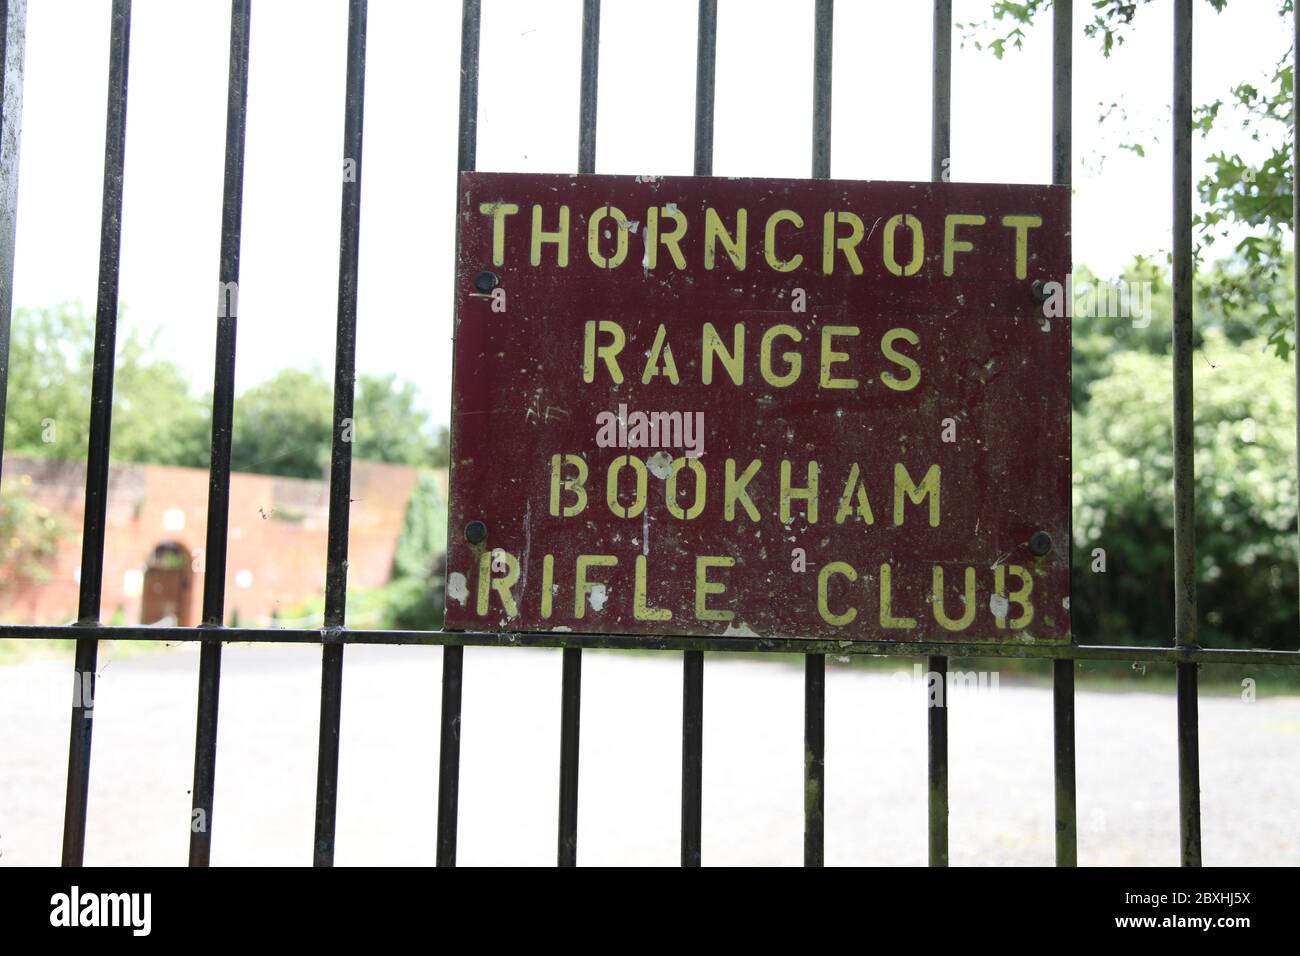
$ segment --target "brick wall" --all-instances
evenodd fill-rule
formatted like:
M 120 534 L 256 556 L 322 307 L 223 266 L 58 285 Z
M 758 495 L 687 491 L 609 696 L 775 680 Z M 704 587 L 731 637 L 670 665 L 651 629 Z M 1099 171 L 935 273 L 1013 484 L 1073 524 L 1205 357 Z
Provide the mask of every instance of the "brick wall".
M 237 612 L 241 625 L 260 625 L 323 593 L 328 517 L 328 481 L 234 473 L 231 478 L 225 617 L 228 624 Z M 206 470 L 155 465 L 118 464 L 110 468 L 101 617 L 106 622 L 139 624 L 146 563 L 157 545 L 175 542 L 191 555 L 192 581 L 189 593 L 188 623 L 201 621 L 208 479 Z M 67 622 L 76 619 L 85 487 L 85 463 L 5 455 L 2 482 L 17 485 L 27 497 L 59 515 L 67 531 L 50 566 L 51 579 L 39 585 L 9 582 L 0 592 L 0 620 L 25 623 Z M 349 585 L 362 588 L 380 586 L 388 580 L 397 539 L 418 471 L 413 467 L 358 461 L 353 464 L 350 524 Z M 317 622 L 281 622 L 303 626 Z

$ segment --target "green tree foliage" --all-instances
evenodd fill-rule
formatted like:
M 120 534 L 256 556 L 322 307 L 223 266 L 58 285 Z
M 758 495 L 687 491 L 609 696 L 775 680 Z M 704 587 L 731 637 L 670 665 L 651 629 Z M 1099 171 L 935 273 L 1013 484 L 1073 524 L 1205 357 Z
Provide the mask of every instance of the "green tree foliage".
M 284 370 L 242 394 L 236 401 L 231 463 L 235 470 L 299 477 L 319 478 L 326 473 L 331 453 L 333 401 L 333 386 L 320 371 Z M 446 455 L 439 455 L 438 440 L 430 425 L 428 413 L 419 408 L 417 386 L 390 375 L 358 376 L 352 426 L 348 431 L 356 459 L 427 467 L 446 464 Z
M 1087 406 L 1091 385 L 1112 373 L 1114 356 L 1135 348 L 1159 354 L 1168 351 L 1171 339 L 1171 303 L 1169 285 L 1162 271 L 1151 260 L 1139 259 L 1115 281 L 1135 284 L 1149 283 L 1150 293 L 1149 313 L 1139 318 L 1114 316 L 1086 317 L 1077 314 L 1072 323 L 1072 403 L 1077 410 Z M 1076 288 L 1101 289 L 1105 284 L 1084 266 L 1072 275 L 1072 285 Z
M 1293 170 L 1290 142 L 1294 92 L 1292 49 L 1278 60 L 1262 63 L 1260 77 L 1243 77 L 1226 98 L 1195 107 L 1193 128 L 1206 138 L 1228 121 L 1238 121 L 1260 147 L 1249 161 L 1221 150 L 1212 154 L 1197 185 L 1200 202 L 1196 220 L 1199 260 L 1221 239 L 1237 237 L 1228 257 L 1195 277 L 1195 478 L 1201 642 L 1208 644 L 1297 647 L 1295 401 L 1290 371 L 1267 356 L 1268 350 L 1285 360 L 1295 344 L 1291 256 L 1286 248 L 1291 223 Z M 1124 278 L 1153 283 L 1151 325 L 1136 328 L 1130 319 L 1077 319 L 1074 323 L 1074 554 L 1072 611 L 1076 632 L 1083 640 L 1169 642 L 1172 632 L 1172 432 L 1171 304 L 1165 264 L 1141 259 Z M 999 58 L 1024 42 L 1025 29 L 1052 6 L 1052 0 L 998 1 L 982 22 L 961 24 L 965 40 Z M 1152 0 L 1093 0 L 1085 32 L 1108 58 L 1123 42 Z M 1273 4 L 1283 34 L 1289 34 L 1294 0 L 1251 0 Z M 1105 549 L 1106 573 L 1098 572 L 1094 549 Z M 1205 0 L 1210 11 L 1221 12 L 1229 0 Z M 1099 124 L 1122 107 L 1104 105 Z M 1120 147 L 1145 156 L 1142 142 Z
M 1246 231 L 1231 250 L 1239 268 L 1217 273 L 1216 283 L 1204 289 L 1206 300 L 1213 299 L 1225 314 L 1246 313 L 1254 323 L 1254 334 L 1264 336 L 1277 355 L 1285 360 L 1294 344 L 1291 301 L 1257 294 L 1262 290 L 1273 292 L 1286 287 L 1290 260 L 1285 248 L 1292 216 L 1292 186 L 1294 174 L 1290 140 L 1294 102 L 1293 50 L 1289 50 L 1254 83 L 1248 77 L 1232 88 L 1228 97 L 1201 104 L 1194 109 L 1193 128 L 1208 138 L 1219 123 L 1236 120 L 1261 147 L 1261 157 L 1248 161 L 1241 156 L 1220 151 L 1211 155 L 1197 188 L 1202 207 L 1195 218 L 1201 252 L 1226 237 Z M 966 41 L 1001 58 L 1009 47 L 1021 48 L 1027 27 L 1052 6 L 1051 0 L 996 1 L 987 20 L 959 25 Z M 1092 0 L 1092 18 L 1085 26 L 1086 35 L 1097 40 L 1105 57 L 1121 46 L 1150 0 Z M 1253 3 L 1273 3 L 1279 18 L 1279 30 L 1289 34 L 1294 0 L 1249 0 Z M 1216 13 L 1226 8 L 1228 0 L 1206 0 L 1206 5 Z M 1140 142 L 1122 146 L 1142 156 L 1146 152 Z M 1119 104 L 1111 104 L 1102 119 Z
M 356 399 L 357 423 L 354 453 L 361 459 L 425 466 L 446 465 L 446 461 L 436 462 L 438 440 L 431 429 L 428 415 L 417 407 L 418 391 L 414 383 L 398 380 L 396 374 L 362 376 L 358 379 Z
M 115 459 L 133 462 L 148 462 L 206 468 L 210 455 L 211 429 L 210 402 L 192 397 L 187 373 L 175 363 L 150 357 L 154 350 L 154 339 L 144 340 L 132 333 L 119 348 L 115 378 L 111 450 Z
M 236 471 L 320 479 L 327 471 L 331 446 L 332 388 L 320 372 L 285 369 L 236 398 L 232 439 L 232 469 Z
M 1008 45 L 1015 49 L 1023 48 L 1024 28 L 1032 25 L 1035 19 L 1053 6 L 1053 0 L 1025 0 L 1019 3 L 1012 0 L 993 0 L 989 19 L 970 23 L 958 23 L 957 27 L 963 31 L 964 38 L 972 42 L 976 49 L 989 49 L 999 60 L 1004 56 Z M 1109 57 L 1115 48 L 1122 45 L 1139 7 L 1148 4 L 1152 0 L 1092 0 L 1093 16 L 1084 26 L 1085 36 L 1098 39 L 1104 56 Z M 1228 0 L 1207 0 L 1208 5 L 1217 12 L 1223 10 Z M 1281 13 L 1290 13 L 1290 0 L 1281 0 Z
M 86 456 L 93 353 L 94 318 L 79 304 L 66 304 L 40 310 L 18 310 L 12 322 L 9 391 L 5 428 L 6 452 L 77 460 Z M 111 448 L 114 461 L 165 464 L 207 468 L 210 451 L 210 396 L 193 392 L 186 370 L 176 363 L 156 357 L 156 341 L 133 330 L 119 342 L 116 356 Z M 330 456 L 333 384 L 318 370 L 285 369 L 236 398 L 231 464 L 235 470 L 318 479 L 325 474 Z M 445 466 L 448 460 L 445 429 L 436 434 L 425 411 L 419 408 L 417 387 L 392 375 L 358 376 L 352 433 L 355 458 L 421 466 Z
M 1233 344 L 1220 330 L 1208 332 L 1196 360 L 1195 488 L 1201 642 L 1208 645 L 1297 648 L 1296 483 L 1295 395 L 1288 375 L 1281 375 L 1264 337 Z M 1085 641 L 1169 642 L 1173 625 L 1173 529 L 1172 374 L 1168 357 L 1143 350 L 1126 350 L 1112 356 L 1112 374 L 1093 382 L 1086 410 L 1074 414 L 1074 552 L 1072 610 L 1077 634 Z M 1098 571 L 1096 548 L 1105 550 L 1105 572 Z
M 5 451 L 74 460 L 86 456 L 93 354 L 93 318 L 79 305 L 66 304 L 42 310 L 18 310 L 12 322 L 9 390 L 5 426 Z M 132 330 L 118 346 L 112 421 L 112 452 L 115 460 L 206 467 L 211 428 L 206 405 L 192 398 L 185 373 L 174 363 L 150 358 L 155 343 Z
M 1230 260 L 1197 277 L 1194 343 L 1197 533 L 1202 641 L 1208 644 L 1295 647 L 1297 627 L 1296 564 L 1295 403 L 1292 371 L 1267 354 L 1273 346 L 1261 332 L 1257 305 L 1227 310 L 1213 291 L 1228 281 L 1240 281 L 1250 298 L 1289 303 L 1289 284 L 1268 285 L 1268 278 Z M 1075 318 L 1073 323 L 1074 481 L 1074 557 L 1072 610 L 1077 635 L 1083 640 L 1167 642 L 1172 632 L 1172 376 L 1171 297 L 1164 271 L 1151 259 L 1138 259 L 1119 279 L 1152 285 L 1151 311 L 1136 323 L 1132 317 Z M 1095 547 L 1106 551 L 1106 573 L 1093 571 Z M 1074 275 L 1075 286 L 1098 281 L 1084 268 Z
M 432 464 L 436 467 L 449 467 L 450 461 L 450 431 L 446 426 L 438 427 L 433 453 Z
M 447 535 L 447 503 L 442 499 L 434 473 L 425 471 L 421 474 L 409 500 L 394 556 L 392 577 L 418 577 L 427 576 L 433 556 L 446 551 Z
M 0 592 L 18 584 L 28 582 L 41 583 L 49 579 L 49 563 L 57 549 L 59 539 L 67 530 L 63 521 L 49 510 L 30 500 L 24 489 L 31 479 L 27 475 L 21 481 L 7 480 L 0 485 Z
M 1168 357 L 1172 351 L 1172 299 L 1167 270 L 1152 258 L 1139 257 L 1113 282 L 1126 284 L 1131 288 L 1146 285 L 1150 290 L 1149 313 L 1137 319 L 1122 316 L 1076 317 L 1073 323 L 1072 402 L 1077 410 L 1086 406 L 1091 384 L 1114 373 L 1115 357 L 1133 349 Z M 1240 258 L 1218 263 L 1194 278 L 1195 314 L 1193 346 L 1201 349 L 1208 335 L 1218 334 L 1230 343 L 1240 345 L 1263 334 L 1263 301 L 1288 312 L 1293 309 L 1293 290 L 1288 280 L 1291 258 L 1289 254 L 1284 258 L 1281 276 L 1252 271 Z M 1089 286 L 1095 289 L 1110 284 L 1098 279 L 1084 266 L 1075 271 L 1071 283 L 1077 288 Z M 1242 291 L 1237 304 L 1229 307 L 1218 294 L 1218 290 L 1234 284 Z M 1271 371 L 1273 375 L 1284 374 L 1280 367 Z
M 9 369 L 9 389 L 5 425 L 5 451 L 70 459 L 86 454 L 92 341 L 90 320 L 77 307 L 65 305 L 38 311 L 18 310 L 12 320 Z
M 425 472 L 420 477 L 409 501 L 395 552 L 391 579 L 385 597 L 384 626 L 399 629 L 437 629 L 442 625 L 445 596 L 445 555 L 447 536 L 447 508 L 433 474 Z

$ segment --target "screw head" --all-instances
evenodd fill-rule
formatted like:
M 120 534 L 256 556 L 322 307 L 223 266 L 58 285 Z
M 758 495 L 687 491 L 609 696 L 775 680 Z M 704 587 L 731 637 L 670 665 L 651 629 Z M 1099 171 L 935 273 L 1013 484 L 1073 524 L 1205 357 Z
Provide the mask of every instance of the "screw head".
M 486 539 L 488 531 L 486 524 L 480 520 L 474 520 L 467 523 L 465 527 L 464 533 L 466 541 L 472 545 L 477 545 L 483 543 Z
M 1035 301 L 1041 304 L 1047 301 L 1048 296 L 1044 282 L 1040 279 L 1034 281 L 1031 286 L 1031 293 Z
M 1037 556 L 1042 556 L 1047 554 L 1051 550 L 1053 542 L 1049 534 L 1041 530 L 1034 533 L 1029 540 L 1029 548 L 1032 553 Z
M 477 273 L 474 279 L 475 288 L 482 293 L 486 293 L 490 292 L 500 284 L 499 277 L 494 273 L 490 271 L 482 271 Z

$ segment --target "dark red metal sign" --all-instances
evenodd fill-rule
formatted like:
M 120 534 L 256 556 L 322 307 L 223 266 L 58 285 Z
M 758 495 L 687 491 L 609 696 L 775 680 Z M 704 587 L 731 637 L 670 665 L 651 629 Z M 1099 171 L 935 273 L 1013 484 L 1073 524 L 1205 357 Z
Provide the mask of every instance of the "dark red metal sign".
M 1070 265 L 1068 191 L 1065 187 L 705 178 L 468 174 L 461 176 L 446 623 L 450 629 L 799 637 L 848 640 L 1069 641 L 1070 328 L 1041 304 L 1043 284 L 1065 281 Z

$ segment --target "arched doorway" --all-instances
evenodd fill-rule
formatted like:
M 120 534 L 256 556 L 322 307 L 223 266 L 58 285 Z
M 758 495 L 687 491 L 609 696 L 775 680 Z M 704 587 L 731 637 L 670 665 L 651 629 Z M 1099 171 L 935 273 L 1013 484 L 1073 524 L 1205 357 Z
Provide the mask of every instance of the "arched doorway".
M 188 549 L 178 542 L 164 542 L 155 547 L 148 559 L 144 576 L 141 615 L 141 624 L 151 624 L 167 621 L 180 626 L 192 626 L 191 611 L 192 563 Z

